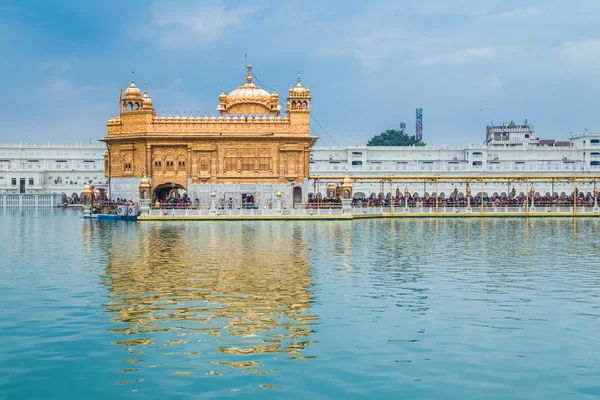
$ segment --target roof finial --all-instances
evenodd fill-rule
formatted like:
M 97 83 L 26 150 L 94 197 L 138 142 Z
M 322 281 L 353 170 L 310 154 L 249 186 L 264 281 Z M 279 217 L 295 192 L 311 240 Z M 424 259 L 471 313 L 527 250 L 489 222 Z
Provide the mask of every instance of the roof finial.
M 252 75 L 251 71 L 252 67 L 251 65 L 247 65 L 247 75 L 246 80 L 247 78 L 247 83 L 252 83 Z
M 273 93 L 277 93 L 276 88 L 276 84 L 275 84 L 273 89 Z
M 144 83 L 144 94 L 148 95 L 147 94 L 147 85 L 148 84 Z
M 222 86 L 222 95 L 224 92 L 224 86 Z
M 300 71 L 298 71 L 298 75 L 297 82 L 300 83 L 301 83 L 301 76 Z
M 134 81 L 134 71 L 132 71 L 132 81 L 131 81 L 133 85 Z

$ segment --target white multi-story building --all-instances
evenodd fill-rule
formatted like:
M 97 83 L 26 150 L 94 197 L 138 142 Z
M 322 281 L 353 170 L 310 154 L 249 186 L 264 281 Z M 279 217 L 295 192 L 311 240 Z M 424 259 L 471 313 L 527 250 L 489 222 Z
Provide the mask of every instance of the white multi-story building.
M 354 146 L 331 148 L 316 148 L 311 152 L 310 171 L 311 176 L 337 176 L 342 177 L 347 174 L 351 176 L 448 176 L 452 175 L 471 176 L 501 176 L 532 175 L 536 176 L 585 175 L 600 174 L 600 133 L 584 133 L 571 135 L 569 146 L 531 145 L 528 138 L 524 139 L 520 145 L 488 145 L 392 147 L 378 147 Z M 379 193 L 379 185 L 355 181 L 354 193 Z M 423 194 L 423 187 L 408 188 L 419 194 Z M 441 187 L 439 191 L 450 192 L 453 187 Z M 491 192 L 501 192 L 503 188 L 490 188 Z M 539 188 L 541 192 L 547 188 Z
M 102 183 L 106 182 L 103 170 L 104 145 L 85 145 L 81 144 L 71 145 L 58 145 L 54 144 L 40 145 L 18 144 L 0 144 L 0 193 L 17 194 L 65 194 L 70 197 L 73 193 L 79 195 L 85 182 Z

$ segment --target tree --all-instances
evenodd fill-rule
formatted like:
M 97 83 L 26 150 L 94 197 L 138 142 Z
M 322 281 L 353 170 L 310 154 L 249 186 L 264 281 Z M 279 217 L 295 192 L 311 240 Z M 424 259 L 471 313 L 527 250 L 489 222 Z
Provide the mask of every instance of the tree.
M 417 139 L 415 135 L 409 135 L 405 134 L 402 130 L 395 130 L 387 130 L 378 135 L 376 135 L 367 142 L 367 146 L 423 146 L 426 144 Z

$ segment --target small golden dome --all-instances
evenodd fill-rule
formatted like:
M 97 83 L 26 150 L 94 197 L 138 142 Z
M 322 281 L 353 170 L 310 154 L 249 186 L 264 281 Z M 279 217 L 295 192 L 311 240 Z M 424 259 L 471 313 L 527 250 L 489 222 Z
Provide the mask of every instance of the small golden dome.
M 300 72 L 298 72 L 298 75 L 296 87 L 290 88 L 289 93 L 289 97 L 309 97 L 310 95 L 310 90 L 302 85 L 301 80 Z
M 327 186 L 328 189 L 335 189 L 335 184 L 332 182 L 330 182 Z
M 153 109 L 153 105 L 152 101 L 148 95 L 147 92 L 146 87 L 146 83 L 144 86 L 144 93 L 142 97 L 142 103 L 143 109 Z
M 344 185 L 351 185 L 352 183 L 352 181 L 348 175 L 346 175 L 343 180 L 342 183 Z
M 225 103 L 226 102 L 228 97 L 226 93 L 225 95 L 224 88 L 224 86 L 222 86 L 222 92 L 219 96 L 219 99 L 221 103 Z
M 150 184 L 149 178 L 145 177 L 143 177 L 140 182 L 140 186 L 149 186 Z
M 216 193 L 214 189 L 211 193 L 211 197 L 214 199 L 216 197 Z
M 277 190 L 276 195 L 277 198 L 281 198 L 282 196 L 282 194 L 280 190 Z
M 90 184 L 85 184 L 83 189 L 82 192 L 83 193 L 92 193 L 93 191 L 93 186 Z
M 136 98 L 140 98 L 141 94 L 141 92 L 139 88 L 137 88 L 134 82 L 134 74 L 132 71 L 132 80 L 130 85 L 125 91 L 125 98 L 127 99 Z

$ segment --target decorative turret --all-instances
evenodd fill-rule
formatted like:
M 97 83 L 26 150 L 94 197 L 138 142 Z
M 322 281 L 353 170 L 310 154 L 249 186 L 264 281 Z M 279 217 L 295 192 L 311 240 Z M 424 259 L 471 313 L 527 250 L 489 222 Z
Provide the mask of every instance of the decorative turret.
M 142 105 L 142 99 L 140 89 L 136 87 L 134 80 L 134 72 L 132 72 L 132 78 L 130 86 L 125 90 L 124 97 L 122 101 L 122 112 L 131 111 L 136 111 L 141 109 Z
M 145 83 L 144 86 L 144 93 L 142 97 L 142 109 L 147 110 L 154 110 L 152 101 L 148 95 L 147 92 L 147 88 Z
M 353 184 L 351 178 L 347 175 L 346 175 L 343 180 L 341 185 L 341 189 L 343 194 L 343 198 L 346 199 L 351 199 L 353 194 Z
M 287 114 L 290 118 L 290 122 L 293 124 L 308 124 L 309 122 L 310 103 L 311 99 L 310 94 L 310 90 L 302 85 L 300 72 L 298 72 L 297 83 L 295 87 L 291 87 L 288 92 L 287 107 Z

